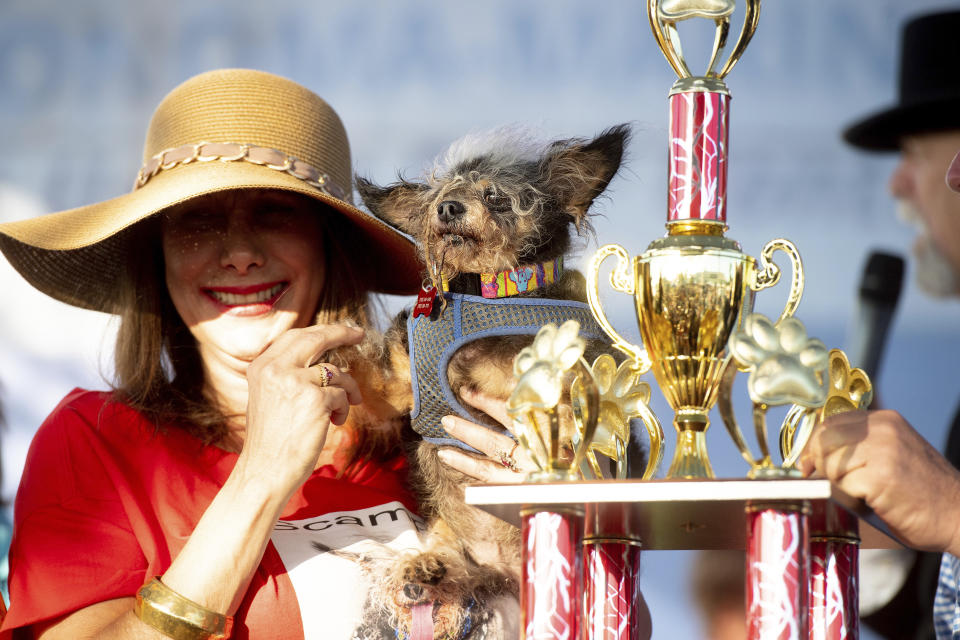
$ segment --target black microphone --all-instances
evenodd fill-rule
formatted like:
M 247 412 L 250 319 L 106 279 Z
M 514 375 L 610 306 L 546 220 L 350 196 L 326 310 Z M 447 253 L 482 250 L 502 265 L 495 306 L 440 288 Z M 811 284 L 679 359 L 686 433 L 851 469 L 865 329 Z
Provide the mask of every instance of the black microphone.
M 864 370 L 870 378 L 875 387 L 881 360 L 890 326 L 901 292 L 904 269 L 904 260 L 900 255 L 875 251 L 870 254 L 864 269 L 859 290 L 859 299 L 853 344 L 850 356 L 851 364 Z

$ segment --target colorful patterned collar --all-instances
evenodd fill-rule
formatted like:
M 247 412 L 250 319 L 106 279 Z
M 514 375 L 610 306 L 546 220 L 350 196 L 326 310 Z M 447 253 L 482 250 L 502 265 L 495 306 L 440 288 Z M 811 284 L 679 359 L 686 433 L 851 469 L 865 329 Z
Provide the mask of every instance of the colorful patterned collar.
M 516 268 L 495 273 L 466 274 L 479 277 L 479 296 L 490 299 L 504 298 L 518 295 L 543 288 L 559 280 L 563 272 L 563 255 L 555 259 L 529 265 L 523 265 Z M 449 291 L 450 283 L 446 277 L 442 275 L 442 287 L 444 292 Z

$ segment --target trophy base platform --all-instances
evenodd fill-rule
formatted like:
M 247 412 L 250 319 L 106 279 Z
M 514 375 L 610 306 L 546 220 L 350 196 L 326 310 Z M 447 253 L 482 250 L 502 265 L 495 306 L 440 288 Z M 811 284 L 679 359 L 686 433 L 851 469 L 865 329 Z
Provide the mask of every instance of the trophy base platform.
M 884 524 L 862 502 L 836 489 L 826 479 L 787 479 L 765 480 L 725 479 L 697 480 L 608 480 L 553 483 L 492 484 L 467 486 L 465 493 L 465 501 L 519 528 L 521 521 L 521 511 L 582 508 L 584 512 L 584 537 L 639 539 L 645 550 L 745 549 L 746 537 L 744 514 L 749 503 L 807 503 L 815 510 L 831 502 L 857 515 L 862 548 L 903 548 Z

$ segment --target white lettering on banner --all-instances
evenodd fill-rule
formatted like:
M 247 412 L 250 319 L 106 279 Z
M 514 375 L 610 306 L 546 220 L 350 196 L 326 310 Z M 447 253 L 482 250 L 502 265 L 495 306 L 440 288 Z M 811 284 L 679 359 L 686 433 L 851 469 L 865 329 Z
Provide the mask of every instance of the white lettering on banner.
M 421 548 L 418 532 L 425 529 L 424 521 L 396 501 L 354 511 L 333 512 L 306 519 L 280 521 L 276 524 L 271 540 L 286 568 L 298 600 L 305 639 L 348 640 L 364 618 L 363 608 L 367 598 L 368 584 L 362 564 L 365 557 L 381 557 Z

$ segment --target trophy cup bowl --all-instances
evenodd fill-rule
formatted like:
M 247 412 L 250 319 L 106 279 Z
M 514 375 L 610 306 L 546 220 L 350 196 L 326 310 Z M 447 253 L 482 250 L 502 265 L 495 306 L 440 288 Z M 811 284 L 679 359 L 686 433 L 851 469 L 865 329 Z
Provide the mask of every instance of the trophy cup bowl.
M 675 413 L 674 426 L 677 431 L 677 445 L 667 478 L 714 477 L 706 450 L 705 433 L 709 425 L 708 412 L 715 403 L 721 379 L 730 358 L 725 349 L 730 334 L 739 324 L 741 316 L 752 311 L 754 295 L 750 286 L 755 264 L 754 259 L 730 246 L 730 240 L 711 246 L 653 246 L 635 260 L 635 302 L 639 327 L 657 382 Z

